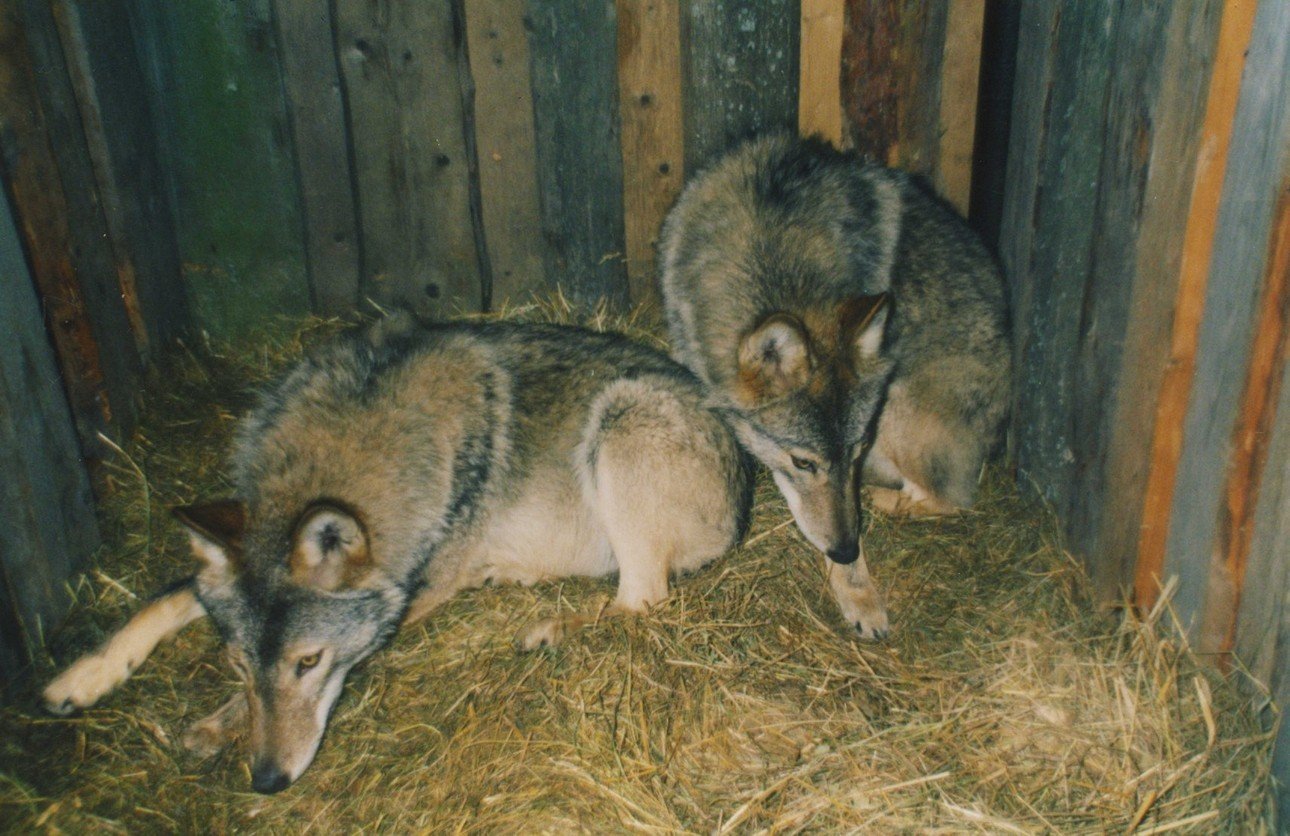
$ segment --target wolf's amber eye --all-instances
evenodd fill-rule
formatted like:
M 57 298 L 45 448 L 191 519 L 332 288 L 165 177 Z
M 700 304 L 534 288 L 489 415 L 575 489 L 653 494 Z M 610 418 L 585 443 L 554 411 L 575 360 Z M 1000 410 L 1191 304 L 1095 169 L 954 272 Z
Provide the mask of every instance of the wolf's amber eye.
M 305 672 L 317 666 L 320 663 L 321 653 L 313 653 L 299 659 L 296 668 L 298 676 L 303 676 Z
M 795 456 L 791 456 L 792 464 L 798 469 L 806 472 L 810 474 L 816 473 L 817 469 L 817 465 L 813 462 L 809 460 Z

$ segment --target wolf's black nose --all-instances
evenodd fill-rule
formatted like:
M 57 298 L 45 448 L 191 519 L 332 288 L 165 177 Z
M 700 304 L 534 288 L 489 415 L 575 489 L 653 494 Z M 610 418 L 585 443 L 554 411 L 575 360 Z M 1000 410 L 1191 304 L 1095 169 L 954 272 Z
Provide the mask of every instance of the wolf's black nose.
M 828 550 L 827 555 L 831 560 L 839 564 L 845 565 L 850 564 L 856 561 L 859 555 L 859 547 L 858 542 L 849 542 Z
M 252 774 L 252 786 L 255 791 L 264 794 L 274 794 L 284 789 L 290 784 L 290 780 L 286 773 L 280 770 L 277 765 L 270 762 L 263 762 L 256 765 Z

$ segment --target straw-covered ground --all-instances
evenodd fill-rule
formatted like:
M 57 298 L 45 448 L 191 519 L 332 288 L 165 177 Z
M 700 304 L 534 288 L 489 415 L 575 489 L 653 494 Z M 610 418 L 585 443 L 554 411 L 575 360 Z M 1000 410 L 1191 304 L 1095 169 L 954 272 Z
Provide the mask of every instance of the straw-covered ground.
M 414 830 L 508 832 L 1255 832 L 1266 829 L 1270 740 L 1234 683 L 1200 666 L 1175 639 L 1167 609 L 1139 622 L 1096 613 L 1085 600 L 1079 569 L 1060 548 L 1049 513 L 1021 496 L 1002 472 L 991 472 L 974 512 L 936 521 L 867 520 L 866 549 L 873 572 L 888 595 L 894 630 L 885 643 L 863 644 L 847 631 L 827 591 L 822 560 L 799 535 L 774 487 L 761 480 L 751 532 L 741 548 L 675 585 L 673 597 L 647 618 L 604 620 L 551 651 L 517 654 L 511 638 L 526 621 L 565 610 L 590 611 L 613 595 L 609 580 L 563 580 L 529 588 L 485 588 L 463 594 L 352 673 L 315 763 L 291 789 L 270 798 L 250 793 L 248 766 L 235 750 L 201 761 L 177 744 L 186 724 L 207 715 L 238 687 L 209 626 L 199 623 L 159 650 L 124 687 L 82 715 L 60 720 L 39 713 L 33 688 L 0 712 L 0 821 L 20 831 Z M 155 589 L 192 569 L 185 542 L 166 507 L 226 493 L 222 462 L 235 417 L 250 403 L 249 391 L 335 325 L 316 322 L 257 344 L 177 351 L 148 392 L 140 431 L 106 466 L 114 490 L 103 510 L 104 549 L 76 593 L 80 605 L 51 646 L 38 681 L 105 638 Z M 556 305 L 517 313 L 547 318 L 563 314 Z

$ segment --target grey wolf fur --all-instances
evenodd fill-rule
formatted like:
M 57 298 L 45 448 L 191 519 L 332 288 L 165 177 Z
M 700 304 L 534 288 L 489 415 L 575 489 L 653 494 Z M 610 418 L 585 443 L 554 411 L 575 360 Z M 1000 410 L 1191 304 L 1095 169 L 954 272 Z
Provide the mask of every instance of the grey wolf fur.
M 736 544 L 747 516 L 751 486 L 744 456 L 724 422 L 703 405 L 703 389 L 690 373 L 661 354 L 622 337 L 569 328 L 511 324 L 452 324 L 423 331 L 387 321 L 366 335 L 343 338 L 301 363 L 266 395 L 240 426 L 233 459 L 237 498 L 178 510 L 202 567 L 190 582 L 147 606 L 97 652 L 81 659 L 44 690 L 45 706 L 58 714 L 89 705 L 126 679 L 163 637 L 208 614 L 226 643 L 229 660 L 245 684 L 245 692 L 191 730 L 184 741 L 192 748 L 210 751 L 248 730 L 255 790 L 274 793 L 293 782 L 312 760 L 349 669 L 384 645 L 399 625 L 416 620 L 461 589 L 493 580 L 529 583 L 554 576 L 618 574 L 616 609 L 640 612 L 667 597 L 669 573 L 696 569 Z M 521 635 L 526 648 L 556 640 L 580 619 L 542 621 Z
M 951 209 L 908 176 L 836 150 L 821 141 L 773 135 L 743 144 L 688 184 L 664 224 L 660 242 L 660 277 L 674 356 L 697 374 L 747 450 L 769 468 L 803 535 L 832 560 L 831 585 L 846 618 L 867 638 L 887 631 L 886 607 L 869 578 L 859 537 L 857 470 L 877 506 L 889 512 L 944 513 L 971 506 L 983 461 L 996 444 L 1006 411 L 1011 359 L 1002 275 L 978 239 Z

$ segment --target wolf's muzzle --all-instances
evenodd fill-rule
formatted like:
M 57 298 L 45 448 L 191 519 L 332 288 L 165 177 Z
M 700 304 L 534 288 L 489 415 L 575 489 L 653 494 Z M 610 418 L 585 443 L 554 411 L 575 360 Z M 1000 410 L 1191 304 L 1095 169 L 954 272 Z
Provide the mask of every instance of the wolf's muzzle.
M 828 550 L 826 553 L 829 559 L 836 563 L 843 565 L 847 565 L 853 563 L 858 559 L 859 553 L 859 547 L 858 542 L 849 542 Z
M 271 762 L 260 762 L 255 765 L 252 775 L 252 787 L 256 792 L 264 794 L 275 794 L 290 785 L 291 781 L 287 774 L 280 769 L 277 765 Z

